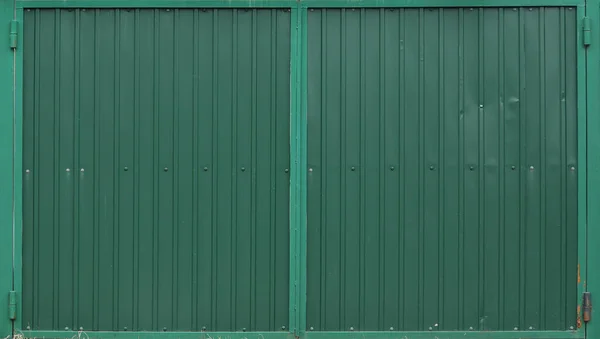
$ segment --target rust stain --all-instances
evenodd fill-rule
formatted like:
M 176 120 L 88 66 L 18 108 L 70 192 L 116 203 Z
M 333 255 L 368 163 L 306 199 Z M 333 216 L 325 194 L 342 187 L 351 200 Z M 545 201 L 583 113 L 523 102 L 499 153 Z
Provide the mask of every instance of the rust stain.
M 580 264 L 578 264 L 577 267 L 577 283 L 578 285 L 581 281 L 580 272 Z
M 581 320 L 581 307 L 579 304 L 577 307 L 577 328 L 581 328 L 582 323 Z

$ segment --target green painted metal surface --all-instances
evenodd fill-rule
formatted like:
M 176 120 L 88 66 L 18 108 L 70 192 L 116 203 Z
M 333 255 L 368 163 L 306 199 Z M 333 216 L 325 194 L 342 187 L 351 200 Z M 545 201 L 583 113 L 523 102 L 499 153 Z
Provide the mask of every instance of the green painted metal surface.
M 308 9 L 308 218 L 307 329 L 320 331 L 429 330 L 565 330 L 576 327 L 578 261 L 578 83 L 577 79 L 578 19 L 576 8 L 533 8 L 383 9 Z
M 13 271 L 14 209 L 13 193 L 15 188 L 14 183 L 13 163 L 14 151 L 14 114 L 15 110 L 14 103 L 14 53 L 8 42 L 8 34 L 11 22 L 14 18 L 14 0 L 0 0 L 0 27 L 7 33 L 5 43 L 0 45 L 0 101 L 3 105 L 0 109 L 0 157 L 2 161 L 0 167 L 0 286 L 0 339 L 9 336 L 12 332 L 12 323 L 9 318 L 9 291 L 13 291 Z
M 289 235 L 290 14 L 288 10 L 152 9 L 118 10 L 56 10 L 26 10 L 24 14 L 23 135 L 23 328 L 50 330 L 70 329 L 128 331 L 243 331 L 280 331 L 288 325 Z

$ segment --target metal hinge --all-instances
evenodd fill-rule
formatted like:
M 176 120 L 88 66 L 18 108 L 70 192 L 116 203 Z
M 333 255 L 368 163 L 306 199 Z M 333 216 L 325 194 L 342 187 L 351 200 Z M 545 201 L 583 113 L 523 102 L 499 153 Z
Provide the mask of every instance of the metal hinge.
M 591 293 L 589 292 L 584 292 L 583 295 L 582 307 L 583 311 L 583 319 L 586 323 L 590 321 L 591 320 L 592 306 Z
M 16 49 L 17 48 L 18 36 L 18 21 L 13 19 L 10 23 L 9 41 L 11 50 L 12 49 Z
M 9 318 L 10 320 L 14 320 L 16 319 L 17 311 L 16 292 L 14 291 L 9 291 L 9 299 L 8 312 Z
M 589 46 L 591 43 L 591 25 L 590 18 L 588 17 L 584 17 L 583 20 L 582 27 L 582 31 L 583 43 L 585 47 Z

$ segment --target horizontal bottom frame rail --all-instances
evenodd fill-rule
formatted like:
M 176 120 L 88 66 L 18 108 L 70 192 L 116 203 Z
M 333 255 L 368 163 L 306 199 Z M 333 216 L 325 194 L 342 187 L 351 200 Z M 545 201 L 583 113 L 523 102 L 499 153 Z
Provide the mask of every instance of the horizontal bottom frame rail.
M 308 339 L 426 339 L 457 339 L 461 338 L 504 339 L 572 339 L 585 337 L 583 331 L 465 331 L 404 332 L 358 332 L 306 332 L 300 337 Z M 295 338 L 293 334 L 285 332 L 122 332 L 100 331 L 44 331 L 30 330 L 28 331 L 17 331 L 15 338 L 24 339 L 36 338 L 41 339 L 141 339 L 145 338 L 168 339 L 285 339 L 291 339 Z

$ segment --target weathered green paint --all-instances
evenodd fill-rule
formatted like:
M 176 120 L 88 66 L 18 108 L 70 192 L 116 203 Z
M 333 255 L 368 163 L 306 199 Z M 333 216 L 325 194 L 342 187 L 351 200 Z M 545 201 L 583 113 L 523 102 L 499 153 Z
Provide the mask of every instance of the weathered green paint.
M 335 331 L 394 329 L 408 331 L 447 330 L 566 330 L 576 326 L 578 240 L 577 197 L 578 176 L 577 147 L 578 82 L 577 78 L 578 20 L 576 8 L 382 9 L 333 9 L 308 11 L 308 245 L 308 329 Z
M 0 337 L 4 338 L 12 333 L 12 322 L 9 313 L 9 291 L 14 290 L 13 279 L 13 259 L 14 221 L 13 215 L 14 206 L 13 193 L 15 188 L 14 183 L 13 163 L 15 147 L 14 142 L 14 118 L 15 114 L 14 97 L 14 52 L 9 45 L 9 33 L 11 22 L 14 18 L 14 0 L 0 0 L 0 33 L 4 38 L 0 46 L 0 103 L 0 148 L 0 173 Z
M 289 10 L 213 10 L 185 9 L 83 10 L 25 10 L 24 26 L 24 120 L 23 197 L 24 203 L 23 278 L 23 327 L 35 329 L 137 330 L 200 331 L 280 330 L 288 326 L 289 231 L 290 17 Z
M 583 272 L 587 273 L 587 277 L 583 277 L 580 292 L 587 291 L 592 292 L 592 301 L 596 300 L 596 308 L 592 310 L 592 321 L 586 325 L 586 338 L 598 338 L 600 334 L 598 303 L 600 292 L 600 249 L 597 245 L 600 241 L 600 211 L 598 207 L 600 203 L 600 136 L 598 132 L 600 128 L 600 81 L 600 25 L 600 0 L 589 0 L 586 10 L 586 14 L 590 19 L 592 31 L 591 35 L 592 41 L 591 45 L 587 48 L 586 63 L 587 97 L 587 149 L 585 154 L 587 158 L 587 179 L 585 183 L 587 190 L 586 203 L 588 207 L 586 217 L 587 233 L 582 236 L 587 244 L 587 269 Z
M 182 8 L 203 7 L 234 8 L 283 7 L 292 8 L 298 6 L 306 8 L 311 7 L 321 8 L 325 7 L 342 8 L 391 7 L 510 7 L 535 6 L 585 6 L 585 0 L 510 0 L 506 1 L 474 0 L 456 0 L 452 1 L 440 0 L 298 0 L 233 0 L 229 1 L 211 0 L 136 0 L 132 1 L 116 0 L 69 0 L 65 1 L 55 0 L 17 0 L 17 7 L 22 8 L 153 8 L 157 7 Z
M 434 331 L 430 332 L 307 332 L 301 337 L 308 339 L 464 339 L 526 339 L 578 339 L 585 337 L 576 331 L 517 331 L 495 332 L 463 332 L 459 331 L 453 332 Z M 181 332 L 89 332 L 85 331 L 18 331 L 26 338 L 51 338 L 70 339 L 74 338 L 97 339 L 135 339 L 144 338 L 167 339 L 212 339 L 222 337 L 233 339 L 294 339 L 294 335 L 283 332 L 229 332 L 217 333 L 211 332 L 203 333 Z
M 15 333 L 23 335 L 24 338 L 43 338 L 48 339 L 52 338 L 61 339 L 71 339 L 75 338 L 82 339 L 140 339 L 144 338 L 159 339 L 213 339 L 217 338 L 240 339 L 295 339 L 294 335 L 286 331 L 250 332 L 156 332 L 146 332 L 122 331 L 118 332 L 100 331 L 86 331 L 86 329 L 78 331 L 18 331 Z

